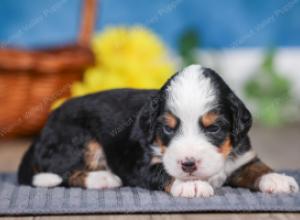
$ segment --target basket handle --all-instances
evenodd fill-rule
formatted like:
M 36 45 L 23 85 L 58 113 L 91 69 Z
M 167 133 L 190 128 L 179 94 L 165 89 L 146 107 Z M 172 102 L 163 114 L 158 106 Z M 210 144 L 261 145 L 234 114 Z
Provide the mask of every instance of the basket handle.
M 79 35 L 77 40 L 79 45 L 89 47 L 92 34 L 94 30 L 96 14 L 97 4 L 97 0 L 83 0 L 83 9 L 82 9 L 80 29 Z

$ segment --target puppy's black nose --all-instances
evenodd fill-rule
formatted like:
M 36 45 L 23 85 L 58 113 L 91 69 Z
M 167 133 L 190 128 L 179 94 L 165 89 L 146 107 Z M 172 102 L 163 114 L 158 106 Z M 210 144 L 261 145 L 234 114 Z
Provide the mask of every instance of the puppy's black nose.
M 195 161 L 190 159 L 191 160 L 186 160 L 181 163 L 182 169 L 184 172 L 190 173 L 194 172 L 197 168 Z

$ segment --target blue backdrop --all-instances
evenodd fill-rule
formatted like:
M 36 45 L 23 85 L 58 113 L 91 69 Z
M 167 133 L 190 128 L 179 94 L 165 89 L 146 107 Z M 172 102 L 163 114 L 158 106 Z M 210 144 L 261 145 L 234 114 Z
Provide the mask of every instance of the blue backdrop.
M 141 24 L 150 28 L 162 37 L 165 42 L 172 47 L 176 47 L 176 43 L 181 33 L 188 28 L 195 28 L 201 35 L 202 46 L 210 48 L 239 47 L 266 46 L 300 46 L 300 0 L 228 0 L 224 1 L 216 0 L 113 0 L 102 0 L 98 5 L 99 11 L 97 19 L 97 31 L 108 25 L 124 25 Z M 81 0 L 1 0 L 0 7 L 0 42 L 4 45 L 19 45 L 27 47 L 46 46 L 75 40 L 78 29 L 79 16 Z

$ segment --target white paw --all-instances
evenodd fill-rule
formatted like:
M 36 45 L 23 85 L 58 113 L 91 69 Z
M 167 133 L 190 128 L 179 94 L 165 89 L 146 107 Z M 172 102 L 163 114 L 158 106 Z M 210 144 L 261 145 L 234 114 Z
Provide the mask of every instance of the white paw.
M 53 187 L 57 186 L 61 184 L 63 180 L 62 179 L 59 175 L 52 173 L 38 173 L 33 176 L 32 186 L 33 185 L 37 187 Z
M 263 192 L 272 193 L 285 193 L 298 192 L 299 188 L 298 184 L 297 183 L 293 177 L 287 176 L 283 174 L 274 173 L 270 173 L 262 176 L 258 184 L 259 190 Z
M 100 189 L 111 188 L 120 187 L 122 184 L 122 182 L 120 178 L 112 173 L 108 171 L 97 171 L 93 172 L 89 172 L 86 178 L 85 183 L 86 188 L 91 189 Z
M 171 188 L 171 190 L 170 192 L 173 196 L 178 197 L 186 197 L 190 198 L 195 197 L 209 197 L 213 195 L 214 195 L 214 191 L 211 185 L 207 182 L 201 181 L 202 180 L 188 181 L 183 181 L 176 179 L 178 180 L 175 180 Z

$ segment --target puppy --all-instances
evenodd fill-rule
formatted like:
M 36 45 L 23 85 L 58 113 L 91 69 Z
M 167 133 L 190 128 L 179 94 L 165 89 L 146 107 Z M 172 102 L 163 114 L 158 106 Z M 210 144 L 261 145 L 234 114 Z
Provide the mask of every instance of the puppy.
M 102 189 L 123 186 L 136 186 L 154 190 L 163 190 L 170 193 L 174 196 L 189 197 L 208 197 L 214 195 L 214 188 L 220 187 L 225 184 L 235 187 L 243 187 L 270 193 L 286 193 L 297 192 L 299 187 L 294 178 L 281 174 L 276 173 L 269 167 L 259 160 L 251 146 L 248 134 L 251 124 L 251 114 L 242 102 L 225 83 L 217 73 L 210 69 L 196 65 L 192 65 L 175 74 L 160 90 L 144 90 L 124 89 L 112 90 L 73 99 L 68 101 L 50 115 L 48 122 L 25 155 L 19 169 L 18 176 L 19 183 L 42 187 L 66 186 L 71 187 L 82 187 L 92 189 Z

